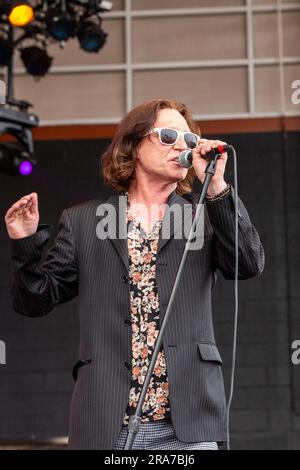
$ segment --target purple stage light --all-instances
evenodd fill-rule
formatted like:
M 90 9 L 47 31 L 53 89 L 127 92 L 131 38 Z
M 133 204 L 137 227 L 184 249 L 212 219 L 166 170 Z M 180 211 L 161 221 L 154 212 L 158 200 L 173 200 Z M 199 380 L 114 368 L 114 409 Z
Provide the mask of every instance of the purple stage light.
M 33 167 L 30 161 L 25 161 L 24 162 L 23 161 L 19 167 L 19 171 L 21 175 L 29 175 L 32 171 Z

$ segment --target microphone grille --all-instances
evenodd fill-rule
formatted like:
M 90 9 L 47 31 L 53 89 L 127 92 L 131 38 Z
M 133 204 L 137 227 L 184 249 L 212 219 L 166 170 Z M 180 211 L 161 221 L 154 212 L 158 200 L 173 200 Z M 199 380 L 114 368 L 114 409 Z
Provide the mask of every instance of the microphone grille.
M 178 162 L 180 165 L 181 166 L 185 168 L 189 168 L 192 167 L 192 152 L 189 150 L 185 150 L 181 152 L 178 157 Z

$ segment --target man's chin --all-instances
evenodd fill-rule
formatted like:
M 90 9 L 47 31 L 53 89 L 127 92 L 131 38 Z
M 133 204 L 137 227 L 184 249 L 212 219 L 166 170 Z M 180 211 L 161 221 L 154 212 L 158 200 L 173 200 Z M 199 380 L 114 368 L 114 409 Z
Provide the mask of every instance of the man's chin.
M 180 182 L 181 181 L 185 179 L 187 175 L 187 171 L 186 169 L 179 166 L 178 167 L 175 172 L 173 170 L 172 175 L 170 172 L 170 175 L 174 181 Z

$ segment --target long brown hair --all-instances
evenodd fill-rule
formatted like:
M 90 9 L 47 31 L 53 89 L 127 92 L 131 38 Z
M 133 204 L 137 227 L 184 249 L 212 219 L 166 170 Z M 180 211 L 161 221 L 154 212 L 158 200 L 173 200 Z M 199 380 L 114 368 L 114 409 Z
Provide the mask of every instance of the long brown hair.
M 104 182 L 119 191 L 126 191 L 132 178 L 135 178 L 135 170 L 137 150 L 139 144 L 146 134 L 153 126 L 157 118 L 159 111 L 163 109 L 175 109 L 185 118 L 192 132 L 199 134 L 200 132 L 189 111 L 184 104 L 176 101 L 163 99 L 157 99 L 143 103 L 131 110 L 122 120 L 111 143 L 102 156 L 102 169 Z M 178 182 L 176 192 L 181 195 L 191 192 L 195 174 L 194 169 L 190 168 L 184 180 Z

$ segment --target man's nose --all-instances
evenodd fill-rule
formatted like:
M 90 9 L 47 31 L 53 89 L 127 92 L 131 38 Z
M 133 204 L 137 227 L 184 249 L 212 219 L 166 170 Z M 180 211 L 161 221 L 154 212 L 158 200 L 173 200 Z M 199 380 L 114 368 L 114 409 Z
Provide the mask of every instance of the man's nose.
M 184 136 L 183 135 L 179 136 L 179 137 L 177 141 L 175 145 L 174 143 L 174 148 L 183 149 L 184 151 L 187 147 L 186 143 L 184 139 Z

